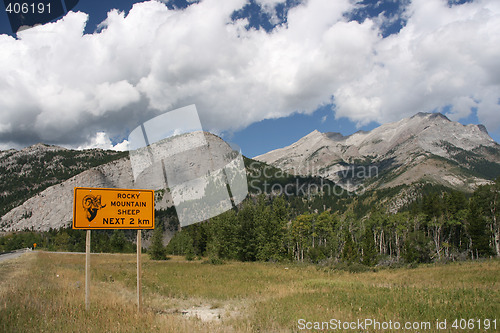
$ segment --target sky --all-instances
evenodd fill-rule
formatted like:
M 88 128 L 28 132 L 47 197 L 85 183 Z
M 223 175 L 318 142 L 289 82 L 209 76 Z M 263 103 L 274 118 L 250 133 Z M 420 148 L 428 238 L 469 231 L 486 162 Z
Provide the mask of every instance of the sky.
M 126 149 L 128 134 L 142 123 L 165 112 L 195 104 L 204 129 L 240 146 L 244 155 L 251 157 L 291 144 L 316 129 L 322 132 L 339 132 L 345 135 L 409 117 L 419 112 L 442 112 L 451 119 L 465 124 L 482 122 L 496 141 L 500 139 L 500 0 L 400 0 L 363 1 L 347 0 L 186 0 L 165 1 L 81 0 L 68 14 L 51 22 L 13 34 L 4 11 L 0 11 L 0 149 L 21 148 L 40 142 L 72 148 L 103 148 Z

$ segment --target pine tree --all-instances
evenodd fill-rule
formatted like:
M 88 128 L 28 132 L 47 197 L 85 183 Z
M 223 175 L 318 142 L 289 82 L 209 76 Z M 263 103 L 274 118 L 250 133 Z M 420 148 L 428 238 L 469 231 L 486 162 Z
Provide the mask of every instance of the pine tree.
M 403 250 L 403 257 L 407 263 L 426 263 L 431 261 L 430 255 L 429 240 L 422 231 L 417 230 L 409 233 L 404 245 Z
M 256 256 L 257 260 L 267 261 L 270 260 L 276 261 L 284 258 L 286 253 L 285 244 L 285 235 L 287 219 L 287 209 L 285 201 L 282 197 L 278 197 L 273 200 L 272 205 L 267 207 L 263 197 L 259 199 L 255 214 L 255 218 L 257 231 L 257 252 Z
M 352 237 L 350 233 L 346 233 L 345 237 L 345 241 L 342 253 L 342 260 L 348 263 L 358 262 L 359 257 L 357 249 L 352 239 Z
M 373 230 L 371 228 L 367 228 L 367 230 L 364 235 L 362 246 L 363 253 L 362 254 L 362 262 L 364 265 L 371 266 L 375 264 L 376 262 L 377 252 L 375 243 L 374 238 Z
M 152 260 L 163 260 L 167 259 L 166 254 L 166 250 L 163 244 L 163 226 L 164 225 L 160 224 L 155 227 L 153 234 L 151 246 L 149 247 L 148 251 L 149 255 Z
M 116 252 L 123 252 L 127 241 L 126 240 L 123 230 L 114 230 L 112 235 L 110 239 L 110 243 L 113 251 Z
M 489 242 L 490 238 L 490 231 L 487 226 L 487 222 L 485 218 L 482 213 L 479 200 L 476 196 L 470 199 L 469 212 L 467 218 L 468 226 L 467 230 L 471 241 L 471 245 L 472 257 L 476 257 L 485 256 L 492 254 Z

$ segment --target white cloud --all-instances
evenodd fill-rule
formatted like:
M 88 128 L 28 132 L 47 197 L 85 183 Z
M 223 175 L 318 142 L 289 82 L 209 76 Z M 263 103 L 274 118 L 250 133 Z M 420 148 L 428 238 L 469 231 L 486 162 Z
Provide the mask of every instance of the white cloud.
M 96 87 L 95 97 L 96 99 L 97 105 L 95 109 L 97 113 L 102 112 L 119 110 L 129 104 L 140 100 L 140 96 L 139 92 L 127 81 L 123 80 L 111 84 L 107 82 L 101 83 Z
M 277 5 L 286 3 L 286 0 L 256 0 L 256 3 L 260 5 L 262 11 L 266 13 L 270 16 L 270 22 L 273 24 L 277 24 L 281 21 L 280 20 L 277 15 L 276 8 Z
M 120 143 L 115 144 L 117 145 L 112 145 L 110 149 L 112 150 L 121 151 L 128 151 L 130 143 L 129 144 L 128 140 L 124 140 Z
M 498 1 L 479 1 L 458 6 L 448 7 L 447 2 L 438 0 L 413 1 L 408 10 L 409 19 L 406 26 L 397 34 L 374 43 L 377 54 L 373 59 L 372 68 L 354 81 L 345 83 L 334 93 L 337 104 L 337 116 L 343 116 L 365 124 L 371 121 L 386 122 L 422 111 L 440 110 L 448 106 L 452 107 L 452 117 L 456 119 L 467 117 L 472 107 L 478 107 L 478 117 L 492 130 L 498 128 L 500 121 L 494 110 L 498 110 L 498 100 L 500 96 L 500 62 L 493 60 L 500 57 L 500 7 Z
M 75 148 L 80 150 L 83 149 L 98 148 L 108 150 L 123 151 L 127 151 L 129 146 L 128 140 L 124 140 L 120 143 L 114 145 L 108 135 L 104 132 L 97 132 L 94 137 L 91 138 L 89 142 L 88 142 Z
M 452 120 L 457 121 L 461 119 L 466 118 L 472 113 L 472 109 L 477 107 L 477 102 L 470 97 L 462 96 L 453 99 L 451 111 L 446 115 Z
M 336 102 L 336 117 L 346 117 L 361 124 L 392 121 L 422 111 L 429 111 L 450 106 L 451 117 L 458 119 L 468 116 L 472 107 L 477 108 L 478 116 L 492 131 L 500 125 L 498 100 L 500 96 L 500 3 L 495 0 L 480 0 L 473 3 L 449 7 L 445 0 L 414 0 L 404 13 L 408 24 L 398 33 L 383 39 L 378 30 L 384 18 L 347 23 L 343 14 L 355 7 L 352 1 L 310 0 L 289 10 L 287 26 L 280 26 L 271 32 L 245 29 L 246 20 L 231 22 L 231 14 L 245 5 L 246 0 L 204 0 L 183 10 L 168 10 L 163 3 L 155 1 L 135 4 L 127 16 L 117 11 L 110 12 L 99 33 L 83 35 L 87 14 L 70 12 L 60 21 L 23 31 L 17 40 L 0 34 L 0 143 L 30 144 L 40 141 L 79 147 L 88 144 L 88 138 L 100 132 L 107 136 L 96 138 L 95 144 L 111 145 L 109 138 L 126 137 L 130 129 L 162 112 L 196 103 L 204 128 L 216 132 L 239 129 L 266 118 L 287 116 L 295 112 L 311 113 L 321 105 Z M 280 0 L 258 0 L 265 10 L 271 10 Z

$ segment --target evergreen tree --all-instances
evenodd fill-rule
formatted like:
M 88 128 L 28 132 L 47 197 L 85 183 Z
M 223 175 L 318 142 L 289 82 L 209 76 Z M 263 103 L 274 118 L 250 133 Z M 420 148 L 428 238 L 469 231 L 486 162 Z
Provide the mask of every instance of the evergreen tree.
M 236 243 L 238 247 L 238 259 L 242 261 L 256 261 L 257 247 L 258 240 L 257 237 L 257 231 L 255 218 L 256 208 L 251 202 L 247 202 L 238 213 L 237 217 L 238 225 L 237 231 L 236 235 L 237 239 Z
M 206 246 L 208 255 L 212 258 L 231 259 L 237 259 L 238 255 L 240 239 L 238 235 L 239 221 L 235 214 L 234 210 L 230 210 L 210 219 L 207 228 L 207 242 Z
M 345 235 L 344 242 L 344 246 L 342 252 L 342 260 L 348 263 L 352 263 L 357 262 L 359 261 L 359 257 L 357 249 L 352 239 L 352 237 L 350 233 L 346 233 Z
M 375 264 L 376 263 L 377 253 L 374 237 L 373 231 L 371 228 L 367 228 L 367 229 L 364 235 L 362 245 L 362 262 L 364 265 L 371 266 Z
M 490 231 L 487 225 L 487 221 L 485 217 L 482 213 L 480 205 L 481 204 L 480 199 L 477 195 L 471 198 L 469 208 L 469 212 L 467 216 L 468 227 L 467 230 L 470 237 L 471 245 L 472 257 L 480 257 L 490 255 L 493 253 L 490 247 Z
M 475 192 L 473 197 L 479 206 L 480 211 L 484 218 L 487 225 L 486 227 L 490 236 L 490 242 L 493 255 L 493 253 L 500 257 L 500 177 L 496 179 L 494 184 L 479 187 Z
M 195 256 L 195 250 L 193 244 L 192 238 L 190 237 L 189 236 L 188 241 L 186 244 L 185 255 L 186 260 L 190 260 L 188 261 L 194 260 Z
M 257 252 L 256 259 L 264 261 L 272 260 L 277 261 L 283 259 L 286 253 L 285 244 L 285 235 L 287 219 L 287 209 L 286 204 L 283 198 L 277 196 L 273 201 L 271 206 L 267 206 L 263 198 L 260 198 L 256 208 L 255 217 L 257 228 Z
M 430 255 L 429 240 L 422 231 L 417 230 L 410 233 L 409 234 L 404 246 L 403 257 L 407 263 L 426 263 L 431 261 Z
M 148 250 L 149 257 L 153 260 L 163 260 L 167 259 L 166 254 L 166 250 L 163 244 L 163 225 L 161 224 L 157 224 L 159 225 L 156 225 L 153 233 L 152 240 L 151 244 Z
M 123 252 L 126 244 L 126 239 L 123 230 L 114 230 L 112 235 L 110 239 L 111 247 L 113 252 Z
M 201 255 L 205 254 L 207 246 L 208 237 L 208 233 L 207 229 L 208 223 L 198 223 L 189 226 L 185 228 L 186 231 L 190 237 L 194 255 Z
M 176 255 L 186 255 L 189 247 L 193 248 L 193 242 L 189 234 L 186 230 L 185 228 L 175 234 L 166 247 L 166 253 Z

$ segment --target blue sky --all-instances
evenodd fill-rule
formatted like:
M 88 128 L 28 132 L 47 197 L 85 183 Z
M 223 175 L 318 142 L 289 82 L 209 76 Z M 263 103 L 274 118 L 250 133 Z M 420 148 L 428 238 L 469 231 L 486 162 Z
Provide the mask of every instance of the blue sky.
M 204 127 L 239 145 L 245 155 L 252 157 L 290 144 L 316 129 L 322 132 L 338 132 L 347 135 L 421 112 L 439 111 L 462 123 L 484 123 L 495 140 L 500 142 L 500 89 L 499 74 L 500 40 L 494 28 L 500 21 L 500 8 L 494 0 L 468 1 L 343 1 L 311 0 L 306 3 L 299 0 L 235 0 L 173 1 L 132 5 L 138 1 L 119 1 L 80 0 L 72 12 L 61 20 L 14 35 L 2 10 L 0 16 L 0 59 L 10 59 L 0 66 L 0 76 L 6 79 L 0 90 L 0 149 L 23 147 L 40 141 L 70 147 L 122 147 L 130 131 L 139 124 L 163 112 L 195 103 Z M 109 12 L 116 7 L 123 13 Z
M 316 129 L 321 132 L 338 132 L 344 135 L 349 135 L 359 130 L 364 130 L 368 131 L 380 125 L 373 122 L 357 129 L 356 124 L 345 118 L 335 120 L 330 106 L 318 108 L 312 115 L 300 114 L 294 114 L 287 117 L 276 119 L 269 119 L 254 123 L 244 129 L 232 134 L 225 134 L 224 138 L 239 145 L 242 151 L 246 156 L 253 157 L 260 155 L 269 151 L 287 146 L 298 140 Z

